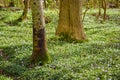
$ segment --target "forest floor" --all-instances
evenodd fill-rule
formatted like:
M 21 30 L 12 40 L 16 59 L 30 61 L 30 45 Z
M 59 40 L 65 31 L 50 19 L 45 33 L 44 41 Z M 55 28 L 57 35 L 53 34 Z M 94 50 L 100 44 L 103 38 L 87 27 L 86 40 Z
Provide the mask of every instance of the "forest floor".
M 85 32 L 87 36 L 88 41 L 81 43 L 73 43 L 75 42 L 70 43 L 65 41 L 59 40 L 55 35 L 55 30 L 57 26 L 58 18 L 58 11 L 56 10 L 45 10 L 45 16 L 50 17 L 48 18 L 52 21 L 50 23 L 46 24 L 46 30 L 47 40 L 48 52 L 50 55 L 52 60 L 51 63 L 46 64 L 42 66 L 37 65 L 33 68 L 29 67 L 29 59 L 32 53 L 32 24 L 31 13 L 29 13 L 28 17 L 28 21 L 20 22 L 16 22 L 15 20 L 19 18 L 19 17 L 22 13 L 22 11 L 13 11 L 6 9 L 8 10 L 0 10 L 0 80 L 53 80 L 120 80 L 120 10 L 118 9 L 109 9 L 107 13 L 109 15 L 109 19 L 107 21 L 103 22 L 102 23 L 101 18 L 97 21 L 94 15 L 93 17 L 93 14 L 98 12 L 96 10 L 92 10 L 88 12 L 85 18 L 84 22 L 84 26 Z

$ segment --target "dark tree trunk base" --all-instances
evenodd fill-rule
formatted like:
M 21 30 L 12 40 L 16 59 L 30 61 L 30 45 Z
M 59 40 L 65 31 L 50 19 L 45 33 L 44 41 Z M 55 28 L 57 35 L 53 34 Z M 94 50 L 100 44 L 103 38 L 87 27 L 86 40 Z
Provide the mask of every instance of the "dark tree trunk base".
M 33 53 L 31 59 L 32 64 L 33 63 L 40 62 L 40 64 L 44 64 L 45 62 L 49 61 L 49 57 L 47 53 L 46 46 L 45 42 L 46 44 L 45 34 L 45 28 L 39 30 L 37 31 L 34 27 L 33 29 L 33 36 L 34 34 L 33 39 Z

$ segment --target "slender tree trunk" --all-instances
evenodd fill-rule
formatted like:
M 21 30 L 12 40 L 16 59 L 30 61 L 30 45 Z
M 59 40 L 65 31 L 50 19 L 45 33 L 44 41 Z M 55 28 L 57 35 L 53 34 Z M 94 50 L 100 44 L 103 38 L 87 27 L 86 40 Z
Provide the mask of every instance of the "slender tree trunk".
M 20 8 L 23 9 L 24 5 L 24 4 L 23 0 L 19 0 Z
M 7 7 L 7 4 L 5 0 L 3 0 L 4 7 Z
M 60 2 L 60 0 L 55 0 L 56 2 L 56 7 L 59 8 Z
M 119 8 L 120 1 L 119 0 L 115 0 L 116 2 L 116 7 Z
M 60 9 L 59 20 L 58 25 L 56 31 L 56 35 L 61 36 L 63 36 L 65 39 L 70 40 L 78 41 L 85 40 L 86 38 L 83 27 L 82 18 L 82 13 L 81 4 L 81 0 L 61 0 L 60 3 Z
M 105 21 L 107 16 L 106 11 L 107 13 L 107 4 L 106 0 L 102 0 L 103 8 L 104 12 L 103 17 L 103 21 Z
M 44 8 L 47 8 L 47 5 L 46 0 L 44 0 Z
M 83 14 L 82 21 L 83 22 L 85 18 L 87 11 L 90 9 L 89 4 L 89 0 L 85 2 L 88 4 L 86 4 L 86 8 Z
M 101 16 L 101 7 L 102 3 L 101 0 L 99 0 L 99 11 L 98 16 Z
M 31 0 L 31 6 L 32 12 L 33 26 L 33 53 L 31 57 L 31 62 L 35 63 L 33 62 L 39 62 L 39 61 L 43 64 L 48 61 L 48 57 L 46 43 L 46 39 L 45 28 L 45 24 L 43 10 L 43 4 L 42 0 Z
M 24 8 L 22 16 L 18 19 L 20 21 L 27 20 L 27 15 L 29 8 L 29 4 L 30 0 L 24 0 L 23 4 L 24 2 Z
M 14 0 L 11 0 L 8 7 L 15 7 Z

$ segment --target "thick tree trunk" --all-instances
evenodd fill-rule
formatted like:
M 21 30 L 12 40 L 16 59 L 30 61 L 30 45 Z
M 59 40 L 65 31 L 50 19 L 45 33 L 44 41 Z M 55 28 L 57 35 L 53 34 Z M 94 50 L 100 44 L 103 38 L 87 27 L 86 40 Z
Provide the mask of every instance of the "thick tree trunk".
M 68 40 L 72 40 L 70 39 L 77 41 L 85 40 L 86 38 L 83 27 L 82 18 L 82 13 L 81 4 L 81 0 L 61 0 L 60 3 L 60 10 L 59 19 L 58 26 L 56 30 L 56 35 L 61 36 L 62 36 Z
M 46 39 L 45 35 L 46 37 L 45 30 L 45 25 L 43 11 L 42 0 L 31 0 L 31 7 L 32 11 L 33 23 L 33 53 L 31 57 L 31 62 L 39 62 L 40 61 L 43 65 L 43 63 L 48 61 L 47 49 L 46 44 Z

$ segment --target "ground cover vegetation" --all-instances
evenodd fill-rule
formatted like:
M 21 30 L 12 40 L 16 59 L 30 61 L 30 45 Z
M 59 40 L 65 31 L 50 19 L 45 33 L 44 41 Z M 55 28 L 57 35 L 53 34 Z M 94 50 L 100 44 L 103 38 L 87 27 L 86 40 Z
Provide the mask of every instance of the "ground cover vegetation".
M 21 16 L 22 12 L 22 10 L 20 10 L 14 11 L 9 8 L 1 8 L 0 13 L 0 80 L 119 80 L 120 78 L 120 10 L 119 8 L 107 9 L 107 14 L 109 18 L 107 18 L 104 22 L 101 16 L 97 20 L 96 16 L 97 12 L 98 14 L 98 9 L 93 9 L 93 8 L 87 11 L 83 22 L 85 32 L 87 40 L 83 42 L 77 42 L 73 41 L 68 42 L 68 41 L 62 39 L 55 35 L 56 30 L 59 18 L 59 10 L 57 9 L 47 9 L 49 8 L 44 9 L 44 15 L 47 19 L 46 22 L 46 34 L 48 53 L 51 57 L 50 62 L 45 64 L 41 66 L 40 62 L 34 66 L 30 64 L 30 56 L 32 55 L 33 47 L 33 38 L 32 25 L 33 25 L 32 21 L 31 10 L 28 11 L 28 15 L 27 20 L 21 22 L 17 20 Z M 87 8 L 83 8 L 83 14 L 86 9 Z

